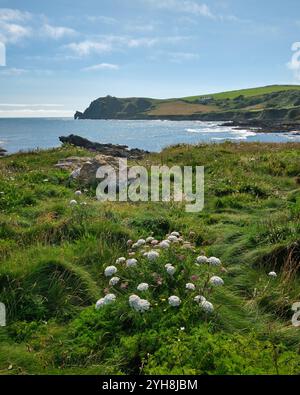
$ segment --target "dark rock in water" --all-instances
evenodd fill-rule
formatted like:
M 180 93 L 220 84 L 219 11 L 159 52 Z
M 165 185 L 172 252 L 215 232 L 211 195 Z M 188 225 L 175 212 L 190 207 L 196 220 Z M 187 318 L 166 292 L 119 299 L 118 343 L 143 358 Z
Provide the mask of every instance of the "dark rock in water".
M 260 120 L 246 120 L 244 121 L 232 121 L 223 123 L 222 126 L 227 126 L 234 127 L 237 129 L 251 129 L 258 133 L 289 133 L 295 135 L 299 135 L 300 131 L 300 122 L 291 122 L 293 121 L 287 122 L 278 121 Z
M 66 137 L 58 137 L 62 143 L 66 143 L 87 149 L 91 151 L 98 152 L 104 155 L 115 157 L 133 159 L 139 159 L 149 152 L 135 148 L 136 149 L 130 149 L 125 145 L 103 144 L 95 142 L 92 142 L 87 139 L 80 137 L 80 136 L 72 134 Z
M 6 150 L 0 147 L 0 157 L 5 155 L 7 152 Z

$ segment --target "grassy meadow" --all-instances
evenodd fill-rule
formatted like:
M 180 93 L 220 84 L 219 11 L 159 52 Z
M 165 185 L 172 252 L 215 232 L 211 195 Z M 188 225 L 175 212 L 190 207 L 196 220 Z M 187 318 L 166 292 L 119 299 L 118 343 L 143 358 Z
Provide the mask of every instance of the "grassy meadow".
M 300 374 L 300 328 L 292 325 L 292 304 L 300 301 L 300 144 L 227 143 L 195 146 L 180 145 L 167 148 L 160 153 L 149 155 L 138 163 L 147 166 L 154 164 L 205 166 L 205 209 L 198 213 L 187 213 L 181 203 L 101 203 L 96 200 L 94 187 L 85 190 L 74 180 L 70 181 L 69 172 L 54 167 L 58 160 L 72 156 L 92 156 L 91 152 L 68 146 L 56 149 L 11 155 L 0 160 L 0 299 L 7 307 L 7 326 L 0 329 L 0 374 L 296 374 Z M 195 245 L 195 251 L 175 245 L 161 252 L 157 261 L 150 264 L 140 251 L 136 253 L 138 265 L 134 268 L 117 267 L 123 285 L 109 286 L 103 270 L 121 257 L 128 257 L 127 239 L 135 240 L 152 236 L 160 240 L 175 229 Z M 127 296 L 137 293 L 136 286 L 146 281 L 150 286 L 145 295 L 152 307 L 143 314 L 130 309 Z M 211 315 L 203 311 L 193 299 L 197 293 L 184 289 L 190 278 L 215 307 Z M 195 266 L 196 256 L 203 255 L 220 257 L 223 267 Z M 118 296 L 115 302 L 96 310 L 94 304 L 109 291 Z M 224 278 L 224 287 L 208 287 L 207 280 L 212 274 Z M 182 302 L 176 309 L 167 303 L 170 295 L 179 295 Z M 171 262 L 177 269 L 173 277 L 166 275 L 164 265 Z M 69 203 L 78 188 L 84 192 L 77 200 L 80 204 L 71 207 Z M 270 271 L 277 272 L 277 279 L 267 275 Z

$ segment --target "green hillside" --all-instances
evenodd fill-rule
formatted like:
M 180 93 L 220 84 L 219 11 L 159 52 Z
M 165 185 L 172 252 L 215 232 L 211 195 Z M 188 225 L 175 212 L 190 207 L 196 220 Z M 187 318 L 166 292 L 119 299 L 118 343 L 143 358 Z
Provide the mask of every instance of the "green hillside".
M 201 98 L 206 97 L 212 97 L 216 99 L 233 99 L 237 97 L 242 95 L 246 97 L 250 97 L 264 95 L 276 92 L 280 92 L 292 90 L 300 90 L 300 85 L 273 85 L 269 86 L 237 90 L 230 91 L 217 93 L 186 97 L 182 98 L 183 100 L 194 101 Z
M 262 87 L 224 92 L 207 95 L 202 95 L 162 100 L 158 100 L 147 98 L 118 98 L 110 96 L 101 97 L 93 101 L 84 112 L 76 111 L 75 118 L 82 119 L 169 119 L 173 120 L 236 121 L 254 120 L 263 121 L 292 122 L 300 120 L 300 85 L 275 85 Z

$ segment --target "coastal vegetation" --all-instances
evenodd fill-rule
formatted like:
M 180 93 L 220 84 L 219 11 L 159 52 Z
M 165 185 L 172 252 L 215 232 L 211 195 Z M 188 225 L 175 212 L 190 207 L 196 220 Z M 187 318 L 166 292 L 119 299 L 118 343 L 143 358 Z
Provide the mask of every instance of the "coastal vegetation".
M 226 143 L 192 146 L 177 145 L 132 161 L 147 167 L 153 165 L 205 165 L 205 209 L 198 213 L 186 213 L 182 204 L 173 202 L 101 203 L 96 200 L 94 185 L 84 187 L 75 179 L 71 179 L 69 171 L 55 167 L 56 163 L 70 157 L 93 157 L 95 153 L 65 144 L 61 148 L 14 154 L 0 159 L 0 299 L 7 307 L 7 326 L 0 328 L 0 374 L 300 374 L 300 328 L 292 325 L 292 304 L 300 301 L 300 144 Z M 142 240 L 164 240 L 175 230 L 170 248 L 152 249 L 144 256 Z M 202 305 L 195 298 L 203 295 L 214 308 Z M 130 256 L 131 244 L 130 240 L 139 243 L 135 256 Z M 213 265 L 203 262 L 203 256 L 218 258 Z M 128 297 L 133 294 L 145 301 L 136 304 Z M 129 259 L 137 259 L 137 265 L 125 263 Z M 182 238 L 186 243 L 176 243 L 176 237 Z

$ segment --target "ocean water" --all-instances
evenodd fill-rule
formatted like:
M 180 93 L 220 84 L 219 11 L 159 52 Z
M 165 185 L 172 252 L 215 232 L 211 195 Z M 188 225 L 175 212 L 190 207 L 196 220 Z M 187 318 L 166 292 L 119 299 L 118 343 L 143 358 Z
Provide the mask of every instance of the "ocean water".
M 236 130 L 232 127 L 221 126 L 222 122 L 182 121 L 143 121 L 109 120 L 76 120 L 68 118 L 0 118 L 0 145 L 10 153 L 16 152 L 21 150 L 25 151 L 40 148 L 48 148 L 60 146 L 59 136 L 66 136 L 72 133 L 102 143 L 126 144 L 131 148 L 139 148 L 151 151 L 158 151 L 167 146 L 182 143 L 188 143 L 193 144 L 202 142 L 211 143 L 221 142 L 225 140 L 238 141 L 286 142 L 291 141 L 300 141 L 300 136 L 294 136 L 284 133 L 276 133 L 268 134 L 256 133 L 250 130 Z

